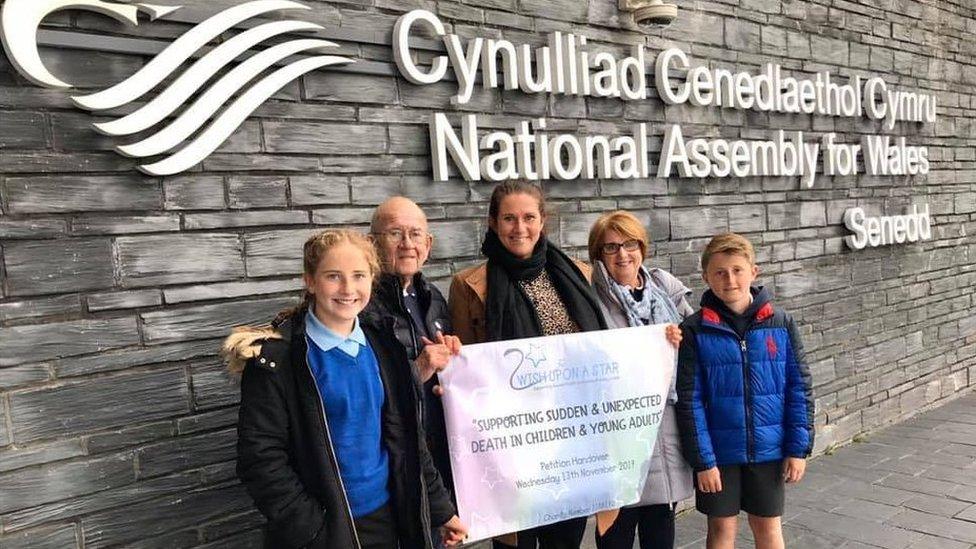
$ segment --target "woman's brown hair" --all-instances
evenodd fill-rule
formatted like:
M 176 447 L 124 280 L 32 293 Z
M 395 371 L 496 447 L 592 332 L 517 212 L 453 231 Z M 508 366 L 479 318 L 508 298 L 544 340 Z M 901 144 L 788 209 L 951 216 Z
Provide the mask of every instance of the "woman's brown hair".
M 546 215 L 545 204 L 545 198 L 542 189 L 535 184 L 524 181 L 510 181 L 501 183 L 495 186 L 491 195 L 489 203 L 489 218 L 496 221 L 499 213 L 501 201 L 507 196 L 515 194 L 525 194 L 533 197 L 537 200 L 540 213 L 544 216 Z
M 639 244 L 642 258 L 646 258 L 649 247 L 649 239 L 647 231 L 641 222 L 630 212 L 623 210 L 617 210 L 603 215 L 594 223 L 589 234 L 588 243 L 588 250 L 591 263 L 602 259 L 601 246 L 603 238 L 607 231 L 612 230 L 618 233 L 626 239 L 636 239 Z

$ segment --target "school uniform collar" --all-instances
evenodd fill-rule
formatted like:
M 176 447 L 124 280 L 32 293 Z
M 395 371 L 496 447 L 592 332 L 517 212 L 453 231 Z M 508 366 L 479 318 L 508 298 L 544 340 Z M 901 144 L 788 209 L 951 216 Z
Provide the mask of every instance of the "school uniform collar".
M 327 352 L 336 347 L 351 356 L 356 357 L 360 347 L 367 344 L 365 334 L 360 326 L 359 319 L 355 318 L 353 329 L 348 336 L 344 337 L 337 334 L 326 326 L 314 315 L 312 307 L 306 312 L 305 323 L 305 332 L 309 339 L 323 351 Z

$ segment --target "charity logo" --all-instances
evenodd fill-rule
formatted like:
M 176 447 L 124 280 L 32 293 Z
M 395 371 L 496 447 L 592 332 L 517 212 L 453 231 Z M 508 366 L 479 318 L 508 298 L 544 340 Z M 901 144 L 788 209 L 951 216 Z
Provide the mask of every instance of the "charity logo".
M 321 54 L 338 45 L 315 37 L 290 38 L 291 33 L 309 33 L 324 28 L 311 22 L 287 19 L 264 22 L 260 19 L 282 11 L 311 9 L 291 0 L 253 0 L 221 11 L 196 24 L 124 81 L 94 93 L 71 96 L 75 106 L 93 112 L 139 105 L 122 117 L 92 125 L 97 132 L 116 138 L 149 131 L 138 140 L 116 146 L 117 153 L 146 161 L 138 169 L 154 177 L 179 173 L 201 162 L 222 144 L 261 105 L 284 86 L 312 70 L 353 62 L 352 58 Z M 47 71 L 38 52 L 37 27 L 47 15 L 66 8 L 93 11 L 136 26 L 141 12 L 152 22 L 183 7 L 95 0 L 6 0 L 0 15 L 0 35 L 7 57 L 20 74 L 38 86 L 69 89 L 73 86 Z M 212 47 L 213 41 L 239 26 L 248 28 Z M 137 102 L 155 90 L 155 95 L 141 104 Z
M 502 355 L 511 371 L 509 382 L 511 388 L 518 391 L 534 388 L 538 389 L 602 381 L 615 378 L 618 374 L 618 364 L 601 355 L 595 355 L 581 352 L 575 353 L 579 360 L 569 361 L 564 358 L 553 360 L 547 357 L 544 346 L 531 343 L 526 347 L 514 347 L 506 349 Z

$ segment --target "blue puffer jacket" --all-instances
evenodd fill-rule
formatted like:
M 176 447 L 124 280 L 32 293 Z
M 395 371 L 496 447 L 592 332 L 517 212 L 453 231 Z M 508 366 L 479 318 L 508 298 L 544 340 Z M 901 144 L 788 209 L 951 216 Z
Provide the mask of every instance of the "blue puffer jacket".
M 683 338 L 680 351 L 677 387 L 679 399 L 677 409 L 684 450 L 688 462 L 698 471 L 721 465 L 769 462 L 791 457 L 805 458 L 811 453 L 814 438 L 812 385 L 800 337 L 795 322 L 789 314 L 771 305 L 768 294 L 763 288 L 752 288 L 754 302 L 743 315 L 737 318 L 708 290 L 702 298 L 702 309 L 682 323 Z

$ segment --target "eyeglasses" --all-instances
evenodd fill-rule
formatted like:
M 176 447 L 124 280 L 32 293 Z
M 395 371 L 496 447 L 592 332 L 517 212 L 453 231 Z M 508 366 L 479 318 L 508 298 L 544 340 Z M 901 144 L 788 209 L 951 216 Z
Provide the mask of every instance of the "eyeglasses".
M 634 251 L 640 248 L 640 241 L 636 239 L 630 239 L 620 243 L 613 242 L 609 243 L 605 243 L 600 246 L 600 249 L 603 255 L 614 255 L 622 248 L 626 251 Z
M 421 229 L 412 229 L 408 230 L 398 229 L 392 229 L 384 232 L 372 233 L 382 238 L 389 244 L 398 244 L 407 239 L 411 242 L 417 244 L 424 244 L 430 233 Z

